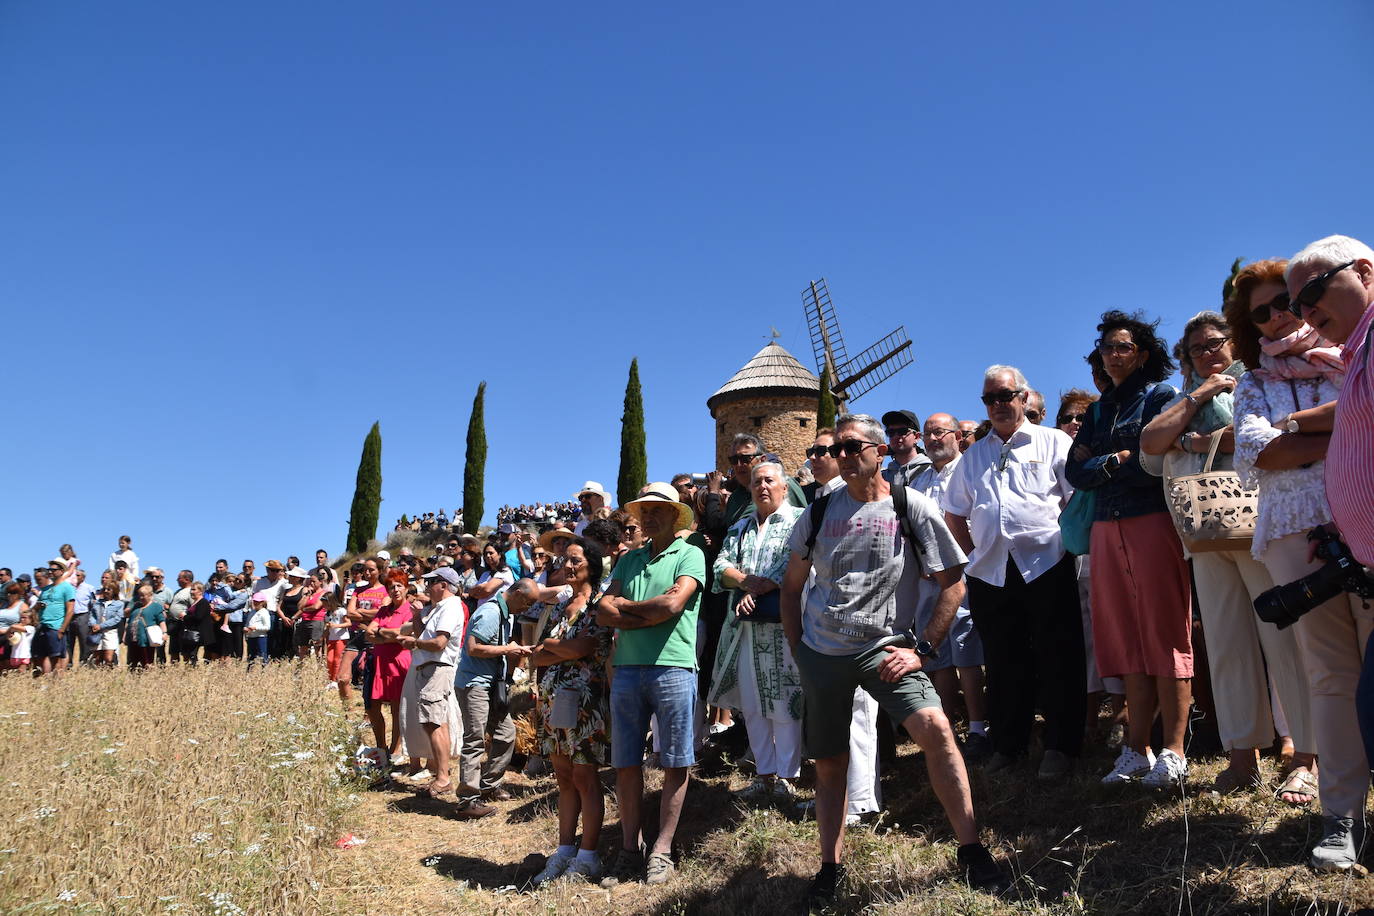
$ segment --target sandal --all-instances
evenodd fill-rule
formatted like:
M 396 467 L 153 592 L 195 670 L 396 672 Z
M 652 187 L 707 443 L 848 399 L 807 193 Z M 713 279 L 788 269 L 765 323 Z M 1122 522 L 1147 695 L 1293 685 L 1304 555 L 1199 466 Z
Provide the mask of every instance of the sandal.
M 1258 788 L 1263 784 L 1259 770 L 1239 771 L 1228 767 L 1217 776 L 1213 787 L 1215 791 L 1221 794 L 1227 794 L 1251 791 Z
M 455 795 L 456 788 L 454 783 L 450 782 L 444 786 L 440 787 L 436 781 L 423 789 L 422 792 L 432 798 L 441 798 Z
M 1319 796 L 1318 778 L 1305 768 L 1300 768 L 1293 769 L 1275 792 L 1275 796 L 1295 807 L 1302 807 L 1308 805 Z M 1286 795 L 1297 796 L 1302 800 L 1292 801 L 1282 797 Z

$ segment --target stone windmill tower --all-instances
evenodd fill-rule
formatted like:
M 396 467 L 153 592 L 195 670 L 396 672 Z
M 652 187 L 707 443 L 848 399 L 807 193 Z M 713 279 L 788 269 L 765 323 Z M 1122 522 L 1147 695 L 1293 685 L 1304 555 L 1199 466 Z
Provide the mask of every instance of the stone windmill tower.
M 726 459 L 734 435 L 747 432 L 760 438 L 765 448 L 781 457 L 788 474 L 795 474 L 805 460 L 805 450 L 813 443 L 820 388 L 819 378 L 774 340 L 755 355 L 706 401 L 715 423 L 716 443 L 716 469 L 728 470 Z

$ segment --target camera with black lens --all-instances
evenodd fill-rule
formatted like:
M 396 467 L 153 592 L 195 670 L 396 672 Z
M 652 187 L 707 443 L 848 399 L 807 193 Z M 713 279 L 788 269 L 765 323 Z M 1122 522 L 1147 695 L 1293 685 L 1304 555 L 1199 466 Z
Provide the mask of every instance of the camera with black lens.
M 1355 560 L 1337 534 L 1319 525 L 1307 537 L 1316 543 L 1315 556 L 1324 561 L 1324 565 L 1308 575 L 1295 581 L 1277 586 L 1261 594 L 1254 602 L 1256 613 L 1265 622 L 1274 624 L 1280 629 L 1288 627 L 1313 608 L 1344 592 L 1353 593 L 1365 599 L 1374 598 L 1374 574 Z

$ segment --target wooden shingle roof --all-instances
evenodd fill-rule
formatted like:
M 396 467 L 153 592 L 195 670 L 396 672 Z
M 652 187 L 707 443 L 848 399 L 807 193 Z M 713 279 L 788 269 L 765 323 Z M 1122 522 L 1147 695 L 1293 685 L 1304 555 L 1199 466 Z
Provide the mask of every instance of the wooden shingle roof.
M 783 394 L 819 396 L 820 379 L 775 341 L 771 341 L 756 354 L 707 400 L 707 407 L 713 411 L 720 404 L 749 397 Z

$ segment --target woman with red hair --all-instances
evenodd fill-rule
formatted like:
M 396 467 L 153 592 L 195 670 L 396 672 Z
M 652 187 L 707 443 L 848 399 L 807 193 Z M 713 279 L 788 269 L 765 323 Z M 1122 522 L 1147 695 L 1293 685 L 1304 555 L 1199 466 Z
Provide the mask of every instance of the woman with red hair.
M 399 644 L 401 629 L 412 617 L 412 603 L 408 594 L 409 584 L 407 573 L 401 569 L 393 569 L 386 574 L 388 599 L 366 627 L 367 642 L 373 647 L 374 673 L 367 715 L 373 729 L 376 747 L 387 747 L 389 758 L 398 754 L 401 746 L 400 705 L 403 684 L 410 665 L 410 651 Z M 384 705 L 389 707 L 391 716 L 391 736 L 388 742 L 383 710 Z

